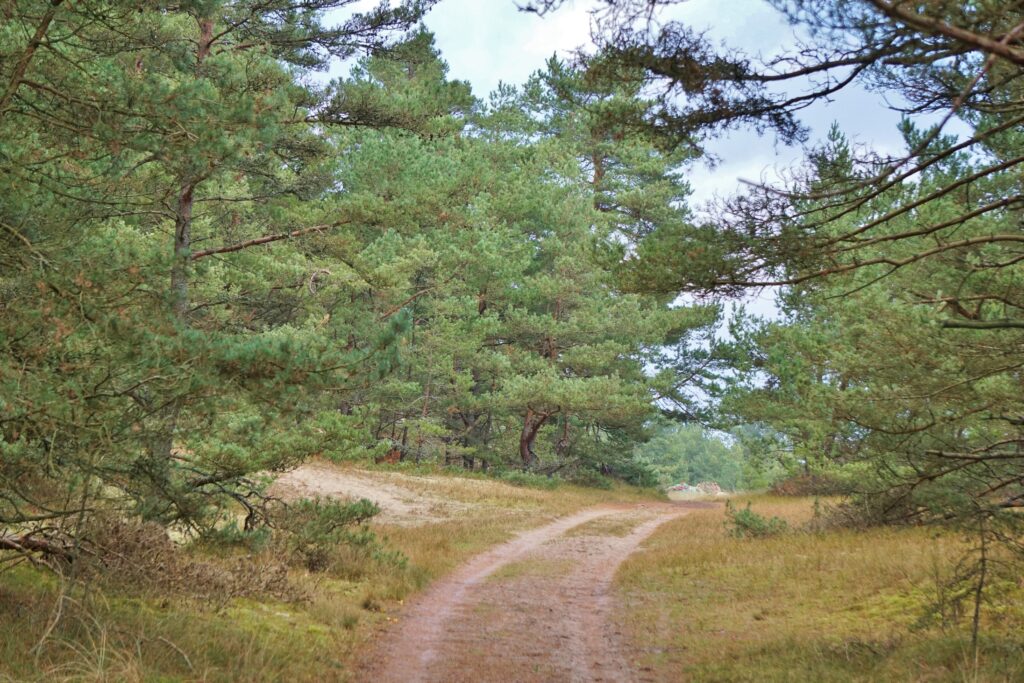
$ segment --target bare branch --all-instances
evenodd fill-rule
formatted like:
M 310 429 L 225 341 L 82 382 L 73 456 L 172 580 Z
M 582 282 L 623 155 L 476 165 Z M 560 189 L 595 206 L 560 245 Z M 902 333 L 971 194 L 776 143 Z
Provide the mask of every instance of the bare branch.
M 351 219 L 328 224 L 314 226 L 289 232 L 262 236 L 230 245 L 198 251 L 191 254 L 191 260 L 195 261 L 213 255 L 239 251 L 251 247 L 325 231 L 351 223 Z

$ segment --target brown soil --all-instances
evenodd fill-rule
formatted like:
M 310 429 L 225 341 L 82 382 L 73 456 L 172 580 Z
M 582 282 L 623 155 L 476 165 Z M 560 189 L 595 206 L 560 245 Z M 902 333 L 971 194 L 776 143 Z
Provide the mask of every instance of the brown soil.
M 615 607 L 611 585 L 616 569 L 659 525 L 692 509 L 712 505 L 708 503 L 681 503 L 604 506 L 588 509 L 529 532 L 476 557 L 412 602 L 389 631 L 385 632 L 359 669 L 359 679 L 368 682 L 455 682 L 626 681 L 643 680 L 642 672 L 634 671 L 631 652 L 609 618 Z

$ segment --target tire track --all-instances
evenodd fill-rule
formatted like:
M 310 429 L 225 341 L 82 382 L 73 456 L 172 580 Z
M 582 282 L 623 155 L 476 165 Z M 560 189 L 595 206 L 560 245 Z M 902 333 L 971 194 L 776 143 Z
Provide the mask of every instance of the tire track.
M 525 533 L 478 556 L 438 582 L 409 605 L 394 628 L 387 632 L 362 670 L 360 680 L 400 683 L 512 681 L 634 681 L 627 651 L 619 635 L 608 626 L 614 605 L 611 588 L 616 569 L 659 525 L 688 511 L 686 505 L 653 504 L 591 508 Z M 592 528 L 580 526 L 600 518 L 602 522 Z M 505 567 L 508 576 L 490 577 Z M 578 533 L 565 534 L 578 526 Z

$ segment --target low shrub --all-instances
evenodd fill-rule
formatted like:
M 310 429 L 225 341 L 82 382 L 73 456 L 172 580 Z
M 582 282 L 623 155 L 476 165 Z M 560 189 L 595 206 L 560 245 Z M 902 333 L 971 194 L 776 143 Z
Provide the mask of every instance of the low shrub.
M 294 601 L 304 597 L 301 591 L 289 581 L 287 564 L 267 553 L 246 553 L 219 557 L 201 557 L 172 541 L 164 527 L 156 523 L 111 516 L 96 516 L 87 524 L 82 535 L 84 551 L 76 563 L 80 578 L 92 577 L 105 584 L 130 592 L 179 596 L 200 599 L 215 604 L 221 604 L 234 597 L 270 596 L 287 601 Z
M 512 485 L 527 488 L 533 488 L 551 490 L 558 488 L 562 482 L 557 478 L 535 473 L 518 470 L 508 470 L 500 474 L 498 478 L 502 481 Z
M 774 536 L 784 533 L 790 528 L 784 519 L 774 516 L 767 518 L 753 511 L 749 502 L 746 508 L 737 509 L 730 501 L 726 501 L 726 526 L 732 536 L 738 538 L 762 538 Z
M 613 486 L 612 480 L 608 477 L 592 469 L 586 468 L 581 468 L 565 475 L 565 480 L 573 484 L 586 487 L 606 490 L 610 490 Z
M 632 459 L 624 459 L 611 465 L 611 475 L 616 478 L 621 480 L 626 483 L 641 488 L 655 488 L 659 486 L 660 482 L 657 474 L 648 464 L 636 461 Z
M 387 551 L 376 535 L 366 527 L 366 523 L 380 512 L 379 506 L 365 498 L 354 502 L 323 498 L 297 500 L 279 511 L 273 521 L 280 535 L 279 542 L 288 556 L 296 559 L 309 571 L 328 571 L 346 578 L 359 578 L 365 574 L 369 565 L 377 563 L 403 566 L 405 560 L 399 553 Z

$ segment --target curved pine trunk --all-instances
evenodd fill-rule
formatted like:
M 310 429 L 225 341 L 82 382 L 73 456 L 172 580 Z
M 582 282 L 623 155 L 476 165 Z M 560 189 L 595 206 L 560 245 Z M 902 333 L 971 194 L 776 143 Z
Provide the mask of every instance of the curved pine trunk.
M 528 408 L 524 421 L 524 425 L 521 433 L 519 450 L 523 465 L 526 470 L 536 465 L 537 457 L 533 450 L 533 445 L 539 430 L 548 419 L 550 415 L 536 412 L 532 408 Z

